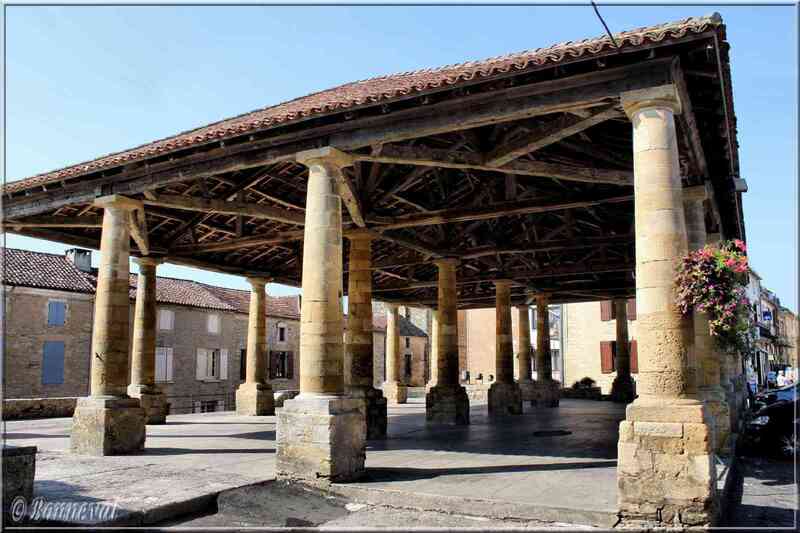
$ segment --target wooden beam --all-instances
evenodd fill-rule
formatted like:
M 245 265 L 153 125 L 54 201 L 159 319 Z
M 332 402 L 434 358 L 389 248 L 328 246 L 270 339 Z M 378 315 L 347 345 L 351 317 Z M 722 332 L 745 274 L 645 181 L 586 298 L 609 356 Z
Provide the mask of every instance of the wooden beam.
M 73 217 L 53 215 L 54 216 L 38 216 L 30 217 L 20 220 L 7 220 L 2 223 L 6 226 L 13 226 L 19 228 L 93 228 L 102 227 L 102 216 L 90 216 L 86 215 Z
M 101 172 L 87 175 L 86 179 L 68 184 L 60 189 L 8 199 L 4 206 L 5 218 L 12 218 L 45 213 L 62 206 L 89 203 L 99 196 L 109 194 L 138 194 L 146 190 L 195 179 L 292 160 L 297 152 L 319 147 L 323 142 L 346 152 L 383 143 L 394 142 L 560 112 L 606 105 L 608 100 L 616 100 L 621 92 L 663 85 L 671 83 L 669 66 L 673 58 L 660 58 L 632 65 L 452 99 L 428 106 L 280 135 L 261 141 L 213 148 L 152 165 L 140 164 L 119 174 L 105 175 Z
M 145 215 L 143 207 L 128 212 L 129 216 L 129 227 L 131 236 L 136 243 L 142 255 L 149 255 L 150 249 Z
M 539 161 L 513 161 L 501 167 L 489 166 L 485 164 L 483 155 L 469 152 L 456 152 L 448 150 L 419 147 L 385 146 L 380 155 L 364 154 L 352 154 L 355 160 L 404 165 L 410 165 L 496 172 L 517 175 L 531 176 L 592 183 L 607 183 L 619 185 L 633 185 L 633 172 L 629 171 L 591 168 L 581 168 L 573 166 Z
M 220 242 L 181 245 L 175 246 L 170 248 L 170 253 L 176 255 L 183 256 L 197 254 L 223 252 L 256 246 L 271 245 L 281 244 L 298 240 L 302 240 L 304 231 L 302 230 L 295 230 L 269 235 L 250 236 L 231 239 Z
M 690 156 L 701 177 L 708 178 L 708 167 L 704 152 L 700 135 L 695 116 L 692 107 L 691 97 L 689 95 L 684 76 L 679 60 L 676 58 L 672 66 L 672 78 L 680 100 L 682 109 L 681 113 L 676 116 L 682 130 L 685 132 L 690 150 Z
M 148 205 L 207 213 L 211 211 L 223 214 L 239 215 L 297 225 L 303 225 L 305 221 L 305 214 L 279 208 L 260 204 L 193 197 L 159 194 L 155 200 L 144 198 L 143 203 Z
M 508 216 L 524 215 L 570 209 L 579 209 L 598 205 L 631 202 L 634 195 L 623 195 L 601 198 L 565 199 L 546 201 L 540 199 L 511 202 L 505 202 L 487 207 L 446 209 L 420 214 L 407 215 L 395 217 L 384 217 L 374 220 L 375 225 L 373 229 L 381 232 L 394 229 L 481 220 L 485 220 Z
M 533 134 L 524 136 L 503 146 L 497 147 L 485 156 L 485 166 L 500 167 L 518 158 L 560 141 L 585 130 L 609 119 L 622 116 L 621 112 L 614 105 L 591 112 L 588 117 L 584 118 L 573 115 L 564 115 Z
M 364 228 L 366 225 L 362 212 L 362 205 L 360 199 L 359 192 L 353 181 L 345 171 L 340 169 L 338 172 L 332 172 L 338 184 L 340 196 L 356 226 Z

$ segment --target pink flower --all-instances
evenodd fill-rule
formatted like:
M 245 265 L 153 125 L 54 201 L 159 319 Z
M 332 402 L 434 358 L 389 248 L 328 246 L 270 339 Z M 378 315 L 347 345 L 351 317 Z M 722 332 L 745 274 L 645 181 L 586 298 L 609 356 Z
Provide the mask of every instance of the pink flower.
M 740 250 L 743 252 L 747 252 L 746 246 L 744 242 L 738 239 L 737 239 L 733 241 L 735 246 Z

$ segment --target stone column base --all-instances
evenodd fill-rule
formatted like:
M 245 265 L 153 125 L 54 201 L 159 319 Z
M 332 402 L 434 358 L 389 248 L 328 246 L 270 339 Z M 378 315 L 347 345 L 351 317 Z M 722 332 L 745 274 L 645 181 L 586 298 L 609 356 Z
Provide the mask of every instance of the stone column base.
M 22 525 L 28 517 L 12 514 L 12 503 L 20 496 L 29 507 L 32 503 L 33 495 L 37 446 L 16 446 L 4 444 L 2 458 L 3 490 L 3 520 L 6 525 Z
M 534 397 L 531 403 L 533 406 L 541 408 L 554 408 L 559 406 L 560 394 L 560 382 L 553 380 L 535 380 L 533 389 Z
M 126 398 L 83 397 L 78 399 L 74 413 L 71 434 L 70 451 L 75 454 L 100 456 L 126 454 L 134 453 L 143 450 L 146 436 L 144 411 L 141 407 L 138 399 Z
M 730 452 L 731 419 L 730 412 L 730 407 L 727 402 L 724 390 L 720 388 L 714 388 L 710 389 L 701 387 L 698 391 L 698 398 L 705 403 L 707 412 L 713 421 L 714 440 L 713 444 L 715 452 L 720 455 L 728 455 Z
M 466 390 L 462 385 L 438 385 L 431 388 L 426 395 L 426 421 L 434 424 L 465 425 L 469 425 L 469 401 Z
M 363 400 L 339 396 L 322 396 L 301 394 L 295 398 L 286 401 L 277 416 L 277 435 L 276 478 L 286 480 L 296 480 L 315 485 L 325 486 L 332 482 L 343 482 L 355 480 L 361 477 L 365 471 L 366 427 L 363 411 Z
M 713 422 L 703 403 L 686 400 L 659 401 L 651 400 L 643 404 L 640 399 L 627 407 L 626 420 L 620 423 L 617 472 L 620 527 L 650 528 L 669 527 L 700 527 L 714 525 L 717 516 L 716 476 L 713 447 Z
M 636 396 L 635 387 L 635 382 L 631 376 L 618 376 L 615 377 L 612 385 L 611 396 L 612 401 L 616 403 L 629 403 L 633 402 Z
M 395 381 L 387 381 L 383 383 L 382 388 L 383 394 L 389 404 L 402 404 L 407 403 L 407 386 Z
M 270 385 L 263 383 L 250 383 L 244 382 L 236 389 L 236 411 L 237 415 L 252 416 L 270 416 L 275 414 L 274 398 L 274 394 Z
M 383 396 L 382 391 L 370 386 L 368 387 L 353 387 L 348 394 L 349 397 L 356 399 L 362 402 L 362 413 L 364 414 L 366 422 L 366 439 L 370 440 L 385 439 L 387 435 L 387 400 Z
M 139 384 L 130 384 L 127 390 L 130 397 L 139 399 L 140 405 L 145 413 L 145 420 L 147 425 L 154 425 L 165 424 L 169 408 L 166 398 L 162 391 L 158 387 Z
M 490 387 L 488 393 L 488 411 L 490 416 L 518 415 L 522 415 L 522 397 L 520 387 L 515 383 L 499 383 L 495 382 Z
M 535 386 L 533 380 L 521 380 L 516 383 L 520 389 L 522 402 L 530 402 L 530 405 L 535 405 Z

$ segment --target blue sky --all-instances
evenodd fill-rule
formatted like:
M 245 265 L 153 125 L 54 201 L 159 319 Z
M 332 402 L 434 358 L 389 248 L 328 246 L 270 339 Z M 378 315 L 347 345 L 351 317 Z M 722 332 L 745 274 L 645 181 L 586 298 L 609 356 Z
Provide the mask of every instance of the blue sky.
M 10 181 L 90 159 L 342 83 L 379 75 L 489 57 L 603 34 L 603 29 L 590 6 L 438 7 L 240 7 L 58 7 L 6 6 L 6 180 Z M 797 311 L 797 256 L 796 103 L 797 59 L 796 8 L 788 7 L 704 6 L 601 6 L 601 11 L 612 32 L 720 11 L 727 25 L 731 51 L 735 108 L 738 115 L 741 173 L 751 187 L 743 200 L 752 265 L 786 305 Z M 159 274 L 247 289 L 244 279 L 165 264 Z M 58 253 L 67 247 L 49 242 L 8 235 L 6 245 Z M 292 293 L 294 289 L 270 285 L 271 294 Z

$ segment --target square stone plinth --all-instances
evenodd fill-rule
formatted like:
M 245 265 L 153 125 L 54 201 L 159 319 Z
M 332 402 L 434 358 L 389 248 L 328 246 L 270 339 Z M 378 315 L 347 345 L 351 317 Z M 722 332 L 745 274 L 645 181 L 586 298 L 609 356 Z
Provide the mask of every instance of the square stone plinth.
M 295 398 L 286 401 L 277 416 L 277 440 L 276 475 L 277 479 L 296 480 L 317 485 L 326 485 L 332 482 L 343 482 L 355 480 L 361 477 L 365 472 L 366 423 L 363 411 L 363 400 L 336 396 L 321 396 L 301 394 Z
M 628 407 L 626 420 L 620 423 L 617 470 L 619 515 L 623 527 L 647 528 L 654 527 L 700 527 L 714 525 L 718 504 L 716 500 L 716 476 L 713 447 L 713 425 L 702 403 L 651 403 L 643 405 L 637 400 Z
M 553 380 L 535 380 L 533 388 L 533 400 L 531 401 L 531 405 L 542 408 L 553 408 L 558 407 L 560 398 L 560 382 Z
M 434 424 L 461 425 L 469 425 L 469 401 L 466 390 L 463 386 L 457 385 L 452 386 L 442 385 L 438 385 L 431 388 L 426 395 L 426 422 Z
M 361 402 L 362 406 L 362 411 L 365 417 L 367 428 L 367 440 L 385 439 L 387 435 L 387 400 L 383 396 L 382 391 L 373 387 L 354 387 L 348 392 L 348 396 Z
M 388 381 L 383 383 L 382 387 L 383 395 L 389 404 L 402 404 L 407 403 L 407 386 L 395 381 Z
M 128 386 L 128 395 L 139 400 L 141 406 L 145 413 L 145 419 L 147 425 L 165 424 L 169 408 L 165 395 L 158 388 L 145 385 L 132 384 Z
M 4 523 L 8 525 L 16 525 L 24 520 L 25 516 L 19 516 L 17 512 L 13 512 L 12 504 L 19 497 L 28 505 L 32 504 L 37 446 L 15 446 L 4 444 L 3 449 L 2 467 L 3 479 L 3 513 Z
M 521 398 L 523 402 L 530 402 L 531 405 L 534 405 L 535 397 L 535 388 L 533 380 L 522 380 L 517 382 L 521 394 Z
M 515 383 L 496 383 L 491 384 L 488 393 L 488 411 L 491 416 L 522 415 L 522 399 L 520 387 Z
M 243 383 L 236 389 L 236 411 L 238 415 L 253 416 L 270 416 L 275 414 L 274 394 L 270 385 L 262 383 Z
M 99 456 L 129 454 L 143 450 L 145 441 L 145 414 L 137 398 L 106 398 L 86 397 L 78 399 L 73 417 L 70 445 L 71 452 L 75 454 Z

